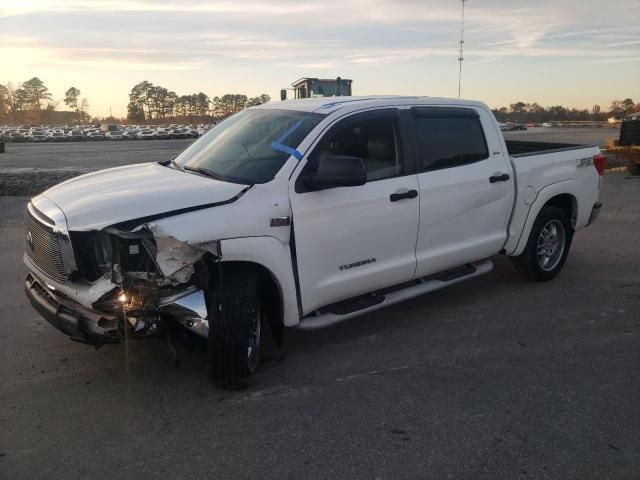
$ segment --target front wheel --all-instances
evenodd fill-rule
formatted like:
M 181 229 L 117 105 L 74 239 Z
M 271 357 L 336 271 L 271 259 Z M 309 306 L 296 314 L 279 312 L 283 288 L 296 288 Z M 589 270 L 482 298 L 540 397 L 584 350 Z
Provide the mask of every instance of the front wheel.
M 553 279 L 561 270 L 566 260 L 573 237 L 573 229 L 569 220 L 563 210 L 555 207 L 547 206 L 542 208 L 534 223 L 525 249 L 521 255 L 509 258 L 517 274 L 526 279 L 536 281 L 547 281 Z
M 235 268 L 224 272 L 221 284 L 213 292 L 209 306 L 209 335 L 208 339 L 209 375 L 212 382 L 220 387 L 228 389 L 247 387 L 247 378 L 257 370 L 260 356 L 262 309 L 259 291 L 259 278 L 257 272 L 248 268 Z

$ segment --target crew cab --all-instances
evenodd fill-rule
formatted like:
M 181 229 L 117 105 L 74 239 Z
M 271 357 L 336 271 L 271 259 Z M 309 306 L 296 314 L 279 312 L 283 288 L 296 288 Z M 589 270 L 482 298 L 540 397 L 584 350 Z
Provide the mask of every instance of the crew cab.
M 262 339 L 268 331 L 281 342 L 283 327 L 318 329 L 491 271 L 493 256 L 506 254 L 522 277 L 538 281 L 552 280 L 563 268 L 575 231 L 594 222 L 600 210 L 599 193 L 606 161 L 596 146 L 505 141 L 489 108 L 482 102 L 422 97 L 344 97 L 297 100 L 248 108 L 224 120 L 171 161 L 124 166 L 83 175 L 53 187 L 29 202 L 25 216 L 26 293 L 37 312 L 73 339 L 99 346 L 120 341 L 126 334 L 143 337 L 175 330 L 207 339 L 212 381 L 225 388 L 244 382 L 258 367 Z

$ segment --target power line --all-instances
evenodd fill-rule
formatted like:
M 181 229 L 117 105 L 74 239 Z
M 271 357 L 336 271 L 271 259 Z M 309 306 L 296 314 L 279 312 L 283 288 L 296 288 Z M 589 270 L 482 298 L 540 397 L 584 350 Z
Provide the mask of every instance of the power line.
M 461 0 L 462 10 L 461 18 L 460 39 L 459 46 L 460 44 L 458 62 L 459 60 L 459 77 L 458 94 L 458 98 L 460 98 L 461 94 L 462 65 L 463 60 L 464 60 L 463 56 L 464 38 L 464 20 L 465 4 L 467 0 Z

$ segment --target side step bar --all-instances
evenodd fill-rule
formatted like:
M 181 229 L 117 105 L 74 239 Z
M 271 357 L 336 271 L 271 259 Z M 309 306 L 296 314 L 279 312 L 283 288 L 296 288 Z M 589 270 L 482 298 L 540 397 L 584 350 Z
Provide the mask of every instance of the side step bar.
M 330 307 L 326 307 L 324 313 L 321 309 L 301 319 L 298 328 L 304 330 L 312 330 L 322 328 L 401 302 L 460 282 L 472 278 L 488 273 L 493 269 L 493 263 L 490 259 L 477 264 L 469 264 L 455 270 L 416 280 L 410 286 L 384 294 L 371 296 L 377 300 L 373 302 L 365 302 L 363 308 L 355 310 L 351 309 L 345 309 L 343 314 L 338 313 Z

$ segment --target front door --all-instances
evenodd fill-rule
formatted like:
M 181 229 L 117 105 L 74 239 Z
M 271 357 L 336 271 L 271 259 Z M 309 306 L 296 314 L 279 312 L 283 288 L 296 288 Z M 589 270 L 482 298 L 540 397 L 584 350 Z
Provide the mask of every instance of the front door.
M 405 175 L 399 116 L 394 108 L 379 112 L 353 115 L 342 120 L 328 130 L 297 172 L 298 178 L 291 183 L 290 190 L 301 300 L 304 315 L 323 306 L 409 280 L 413 277 L 416 265 L 415 250 L 419 217 L 418 181 L 415 174 Z M 306 169 L 313 169 L 314 159 L 324 155 L 348 155 L 362 158 L 367 170 L 367 183 L 361 186 L 332 188 L 318 191 L 309 191 L 301 181 Z

